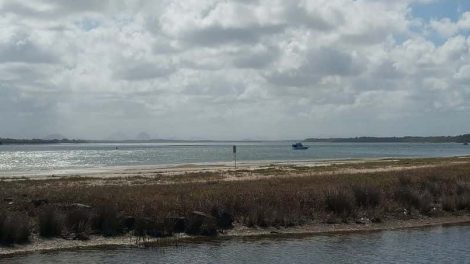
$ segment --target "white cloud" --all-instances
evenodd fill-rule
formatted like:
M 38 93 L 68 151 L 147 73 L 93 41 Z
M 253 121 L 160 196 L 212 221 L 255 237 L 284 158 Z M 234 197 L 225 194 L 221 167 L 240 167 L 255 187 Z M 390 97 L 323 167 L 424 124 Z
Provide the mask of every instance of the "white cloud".
M 119 133 L 134 135 L 141 131 L 167 138 L 286 138 L 316 136 L 391 135 L 461 133 L 470 128 L 461 118 L 470 110 L 469 70 L 470 66 L 470 39 L 465 32 L 469 29 L 470 12 L 464 13 L 456 23 L 446 18 L 425 24 L 410 15 L 410 0 L 388 1 L 299 0 L 295 1 L 221 1 L 215 0 L 199 1 L 35 1 L 0 1 L 0 27 L 0 122 L 10 124 L 0 127 L 0 136 L 37 137 L 52 133 L 61 133 L 70 137 L 103 138 Z M 436 43 L 424 32 L 430 27 L 444 37 L 443 43 Z M 462 125 L 451 130 L 446 122 Z
M 449 37 L 454 35 L 458 33 L 459 29 L 459 25 L 453 22 L 448 18 L 444 18 L 440 20 L 432 20 L 431 23 L 431 27 L 441 35 L 445 37 Z
M 430 24 L 431 28 L 432 28 L 438 33 L 444 37 L 450 37 L 455 35 L 462 31 L 466 31 L 470 30 L 470 12 L 464 12 L 461 16 L 458 21 L 454 22 L 452 21 L 448 18 L 443 18 L 439 20 L 432 20 Z

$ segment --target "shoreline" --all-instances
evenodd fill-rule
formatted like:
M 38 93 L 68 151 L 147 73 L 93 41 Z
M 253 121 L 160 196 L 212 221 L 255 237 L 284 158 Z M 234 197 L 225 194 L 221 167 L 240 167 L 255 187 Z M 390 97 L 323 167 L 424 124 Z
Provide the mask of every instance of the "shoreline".
M 10 171 L 0 172 L 0 181 L 2 178 L 11 179 L 18 179 L 25 178 L 34 180 L 35 179 L 72 176 L 84 176 L 100 174 L 109 174 L 117 172 L 128 171 L 154 170 L 157 171 L 181 171 L 228 170 L 234 170 L 234 165 L 233 161 L 220 161 L 218 162 L 205 162 L 185 163 L 146 165 L 125 165 L 113 166 L 81 168 L 47 170 L 25 171 Z M 254 161 L 237 160 L 237 169 L 252 169 L 261 168 L 269 166 L 293 166 L 297 165 L 314 166 L 323 166 L 335 163 L 358 163 L 379 161 L 397 159 L 419 159 L 425 157 L 379 157 L 377 158 L 355 158 L 333 159 L 295 160 L 252 160 Z M 470 157 L 470 155 L 466 156 L 456 156 L 442 157 L 445 158 Z
M 104 250 L 111 248 L 136 248 L 149 247 L 170 246 L 174 245 L 183 246 L 187 243 L 203 243 L 209 240 L 213 241 L 217 240 L 221 241 L 229 239 L 244 238 L 256 239 L 267 238 L 279 239 L 288 238 L 302 238 L 326 235 L 380 232 L 410 229 L 422 229 L 436 227 L 463 226 L 470 225 L 470 215 L 463 215 L 461 216 L 451 216 L 422 219 L 398 220 L 383 223 L 365 224 L 310 224 L 296 227 L 280 228 L 247 228 L 238 226 L 214 237 L 194 236 L 189 236 L 185 235 L 162 238 L 153 238 L 143 241 L 138 237 L 129 235 L 107 238 L 99 236 L 95 236 L 86 241 L 69 240 L 54 238 L 56 239 L 37 239 L 28 244 L 11 247 L 0 247 L 0 258 L 11 257 L 28 254 L 91 249 Z
M 275 179 L 309 178 L 316 176 L 333 176 L 347 174 L 358 174 L 412 171 L 418 169 L 436 168 L 448 165 L 470 164 L 470 156 L 455 156 L 457 157 L 433 158 L 401 158 L 359 159 L 316 161 L 286 162 L 276 164 L 272 163 L 261 165 L 248 164 L 235 168 L 228 166 L 209 165 L 211 166 L 186 165 L 171 167 L 138 166 L 134 167 L 115 168 L 95 173 L 54 175 L 13 177 L 0 177 L 0 183 L 11 183 L 28 182 L 40 184 L 42 182 L 61 182 L 69 186 L 120 186 L 145 185 L 149 184 L 156 185 L 174 185 L 183 184 L 244 182 Z
M 311 168 L 320 167 L 328 167 L 338 165 L 346 165 L 369 164 L 384 162 L 390 163 L 407 161 L 420 160 L 433 161 L 454 160 L 454 162 L 464 159 L 470 159 L 470 155 L 458 155 L 460 156 L 438 157 L 395 157 L 361 158 L 329 159 L 307 160 L 270 160 L 248 161 L 237 161 L 237 166 L 235 169 L 232 162 L 213 162 L 151 165 L 114 166 L 98 168 L 86 168 L 45 171 L 23 172 L 0 172 L 0 181 L 33 180 L 65 179 L 74 177 L 85 178 L 119 178 L 128 177 L 133 175 L 144 174 L 147 172 L 174 175 L 189 173 L 212 172 L 231 172 L 249 170 L 253 171 L 268 168 L 297 167 L 307 167 Z

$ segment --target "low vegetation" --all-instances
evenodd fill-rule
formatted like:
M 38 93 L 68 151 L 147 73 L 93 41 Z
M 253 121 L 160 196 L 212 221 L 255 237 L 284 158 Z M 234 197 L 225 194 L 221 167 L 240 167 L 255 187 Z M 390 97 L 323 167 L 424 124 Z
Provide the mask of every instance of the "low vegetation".
M 54 237 L 59 237 L 62 233 L 64 225 L 63 221 L 63 217 L 53 206 L 42 209 L 38 215 L 39 234 L 43 237 L 49 238 Z
M 20 213 L 14 212 L 11 213 L 3 210 L 0 213 L 0 245 L 22 244 L 28 242 L 30 237 L 31 231 L 29 223 L 29 217 Z
M 180 233 L 212 236 L 238 225 L 250 227 L 287 227 L 307 224 L 358 223 L 362 224 L 416 218 L 468 214 L 470 210 L 470 163 L 463 162 L 428 168 L 418 168 L 399 171 L 361 173 L 322 174 L 300 177 L 267 178 L 259 180 L 197 182 L 199 183 L 106 185 L 80 185 L 72 180 L 58 179 L 39 181 L 27 180 L 5 181 L 0 184 L 0 243 L 4 245 L 27 242 L 31 232 L 45 238 L 60 237 L 68 239 L 87 239 L 90 234 L 100 234 L 104 236 L 113 236 L 129 233 L 142 237 L 162 237 Z

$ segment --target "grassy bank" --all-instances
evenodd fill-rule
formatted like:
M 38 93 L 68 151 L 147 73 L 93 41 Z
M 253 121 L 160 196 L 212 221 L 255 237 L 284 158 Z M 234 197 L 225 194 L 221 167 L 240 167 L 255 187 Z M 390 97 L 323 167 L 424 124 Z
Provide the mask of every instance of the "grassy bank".
M 458 161 L 446 159 L 433 160 L 412 160 L 419 165 L 433 163 L 432 167 L 411 167 L 404 170 L 355 172 L 351 173 L 343 169 L 336 173 L 330 173 L 327 169 L 311 168 L 286 169 L 274 167 L 258 172 L 265 176 L 276 176 L 253 180 L 224 181 L 217 177 L 217 172 L 210 172 L 210 176 L 198 175 L 206 181 L 197 182 L 177 181 L 167 185 L 151 181 L 143 183 L 129 179 L 128 184 L 88 184 L 80 184 L 80 179 L 18 180 L 0 182 L 0 242 L 4 245 L 26 243 L 32 235 L 48 238 L 61 237 L 68 239 L 87 239 L 91 233 L 106 236 L 114 236 L 130 233 L 142 237 L 156 237 L 171 236 L 176 233 L 186 233 L 190 235 L 216 235 L 226 229 L 230 229 L 234 224 L 249 227 L 288 227 L 317 224 L 329 224 L 348 223 L 371 224 L 391 221 L 467 214 L 470 210 L 470 162 L 467 158 Z M 391 164 L 373 163 L 370 167 L 387 166 Z M 401 167 L 410 162 L 405 160 L 394 164 Z M 367 163 L 353 166 L 368 167 Z

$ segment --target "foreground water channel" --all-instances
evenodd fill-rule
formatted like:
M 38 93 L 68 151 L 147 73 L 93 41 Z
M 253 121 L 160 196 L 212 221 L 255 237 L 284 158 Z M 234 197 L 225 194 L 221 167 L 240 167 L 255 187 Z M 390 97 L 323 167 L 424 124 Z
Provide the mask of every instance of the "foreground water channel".
M 359 233 L 322 235 L 308 236 L 282 237 L 216 239 L 200 241 L 196 243 L 185 243 L 178 246 L 161 246 L 153 248 L 125 248 L 60 251 L 45 253 L 38 253 L 9 257 L 0 259 L 0 263 L 153 263 L 257 263 L 265 264 L 276 263 L 412 263 L 470 263 L 470 225 L 440 227 Z

